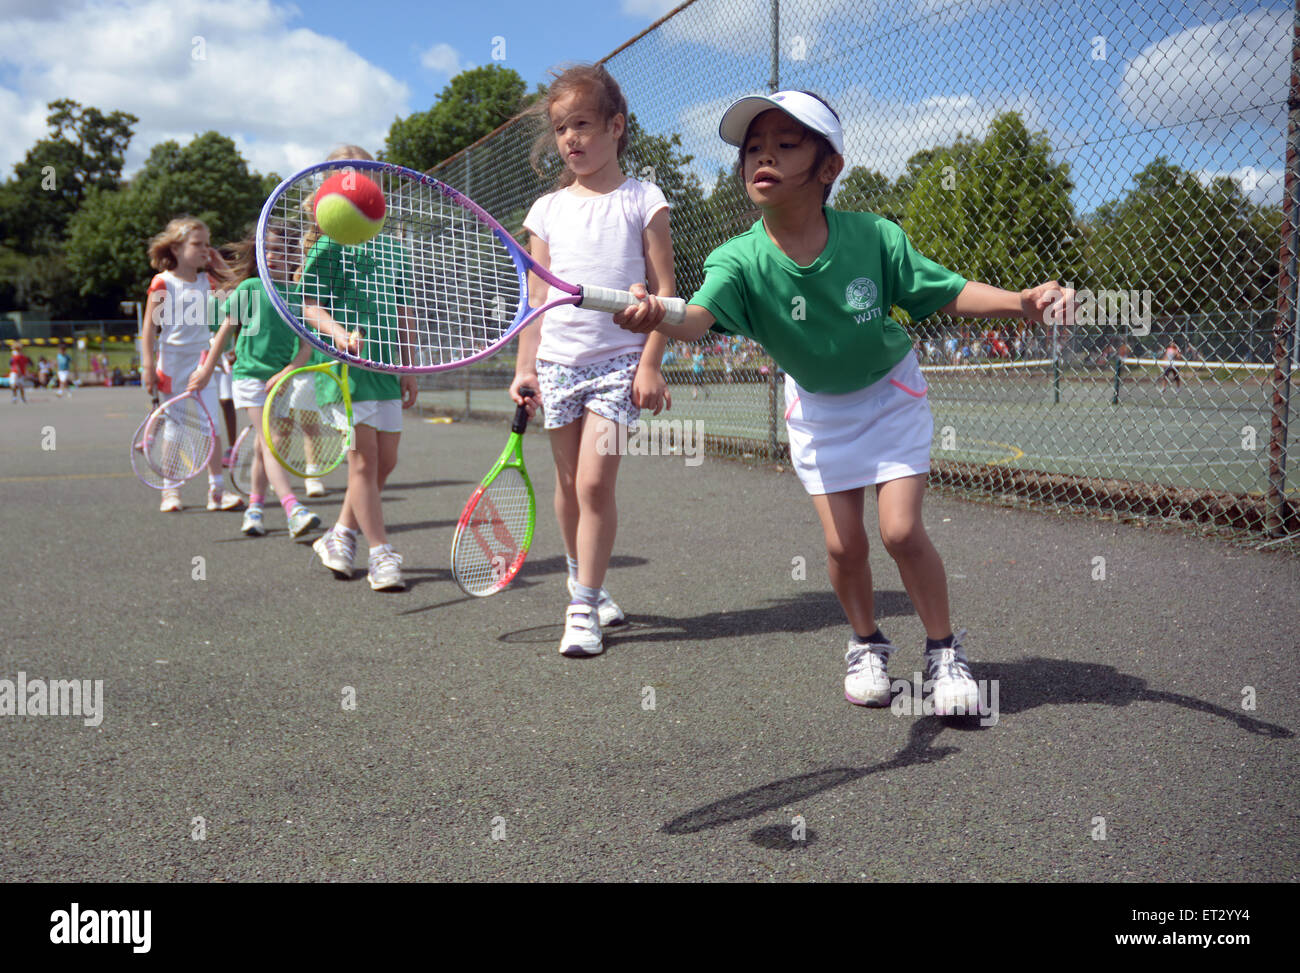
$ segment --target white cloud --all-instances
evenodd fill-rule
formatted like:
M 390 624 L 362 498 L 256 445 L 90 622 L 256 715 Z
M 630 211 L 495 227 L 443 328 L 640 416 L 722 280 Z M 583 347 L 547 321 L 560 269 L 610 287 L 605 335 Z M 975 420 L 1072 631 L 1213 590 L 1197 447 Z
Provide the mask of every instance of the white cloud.
M 445 43 L 439 43 L 424 52 L 421 56 L 420 62 L 422 66 L 440 74 L 450 77 L 457 75 L 467 66 L 462 63 L 461 55 L 455 48 Z
M 1230 171 L 1201 169 L 1194 173 L 1203 184 L 1209 185 L 1214 180 L 1225 177 L 1233 179 L 1249 201 L 1257 205 L 1266 205 L 1280 206 L 1282 202 L 1285 172 L 1282 167 L 1271 168 L 1248 166 L 1243 166 Z
M 153 144 L 170 137 L 182 142 L 212 128 L 233 138 L 257 170 L 286 173 L 324 157 L 332 147 L 346 140 L 378 151 L 393 117 L 407 112 L 408 87 L 349 49 L 343 41 L 291 25 L 298 11 L 266 0 L 128 0 L 78 9 L 66 4 L 56 23 L 27 16 L 10 21 L 0 39 L 0 64 L 15 81 L 10 88 L 0 88 L 0 126 L 9 136 L 0 148 L 0 171 L 8 170 L 45 131 L 41 124 L 33 134 L 32 117 L 43 119 L 47 101 L 67 97 L 106 111 L 125 110 L 140 118 L 127 160 L 128 172 L 140 165 Z
M 863 86 L 854 86 L 838 92 L 828 99 L 841 118 L 845 139 L 846 171 L 858 165 L 874 169 L 894 180 L 903 173 L 907 159 L 918 151 L 954 143 L 960 134 L 982 139 L 995 116 L 1011 110 L 1020 112 L 1031 131 L 1044 128 L 1044 114 L 1031 94 L 979 98 L 969 94 L 927 97 L 918 101 L 878 98 Z M 716 131 L 724 109 L 737 97 L 750 92 L 737 90 L 734 94 L 691 105 L 677 116 L 686 151 L 696 154 L 696 168 L 708 189 L 718 166 L 729 171 L 736 159 L 736 150 L 722 142 Z
M 1290 52 L 1291 12 L 1262 10 L 1183 31 L 1149 46 L 1127 66 L 1118 91 L 1128 111 L 1137 122 L 1146 125 L 1172 125 L 1195 122 L 1198 138 L 1219 137 L 1244 120 L 1280 129 L 1284 125 L 1287 75 Z
M 680 4 L 681 0 L 621 0 L 621 10 L 625 15 L 634 16 L 644 16 L 656 20 L 661 17 Z

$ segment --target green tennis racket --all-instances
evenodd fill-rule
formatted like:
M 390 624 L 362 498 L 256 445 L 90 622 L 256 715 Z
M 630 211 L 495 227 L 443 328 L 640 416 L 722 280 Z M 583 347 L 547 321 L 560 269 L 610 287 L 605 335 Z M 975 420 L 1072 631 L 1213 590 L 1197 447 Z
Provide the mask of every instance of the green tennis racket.
M 353 413 L 347 365 L 328 362 L 295 369 L 280 379 L 268 393 L 263 412 L 263 433 L 269 449 L 278 462 L 293 475 L 306 478 L 322 477 L 337 468 L 353 445 Z
M 509 585 L 523 564 L 533 537 L 536 512 L 534 492 L 524 464 L 522 440 L 528 421 L 527 407 L 520 405 L 516 411 L 506 447 L 463 508 L 453 539 L 451 557 L 454 581 L 468 594 L 483 597 L 499 592 Z M 520 388 L 520 394 L 527 399 L 537 394 L 531 388 Z

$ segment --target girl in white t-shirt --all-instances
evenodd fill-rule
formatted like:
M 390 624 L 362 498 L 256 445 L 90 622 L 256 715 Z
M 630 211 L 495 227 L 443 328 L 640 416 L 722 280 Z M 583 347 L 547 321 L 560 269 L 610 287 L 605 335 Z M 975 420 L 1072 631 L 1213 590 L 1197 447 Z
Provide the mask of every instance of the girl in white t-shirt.
M 672 405 L 660 367 L 667 338 L 632 334 L 614 325 L 610 314 L 565 306 L 548 312 L 521 332 L 511 398 L 536 412 L 537 398 L 521 396 L 520 388 L 539 389 L 556 466 L 556 512 L 566 549 L 570 601 L 560 653 L 575 658 L 603 652 L 602 627 L 621 623 L 625 616 L 603 587 L 617 529 L 615 483 L 620 457 L 609 445 L 623 441 L 616 427 L 636 422 L 641 408 L 657 413 Z M 645 280 L 651 293 L 671 297 L 675 289 L 667 200 L 657 186 L 626 177 L 619 164 L 627 143 L 628 105 L 616 82 L 602 66 L 578 66 L 561 73 L 535 111 L 545 118 L 548 129 L 539 140 L 534 160 L 554 147 L 565 166 L 557 190 L 536 201 L 525 220 L 532 256 L 562 279 L 623 288 L 629 280 Z M 547 300 L 548 285 L 535 276 L 530 278 L 530 303 L 537 307 Z
M 171 220 L 163 231 L 150 241 L 149 252 L 150 265 L 159 272 L 149 284 L 141 342 L 141 368 L 146 391 L 166 398 L 181 394 L 208 349 L 211 336 L 211 299 L 214 288 L 208 279 L 211 271 L 218 285 L 230 275 L 230 268 L 217 250 L 210 245 L 209 229 L 199 218 L 181 217 Z M 238 509 L 243 503 L 237 493 L 225 491 L 221 451 L 215 448 L 209 463 L 208 511 Z M 160 509 L 165 513 L 182 510 L 178 483 L 165 485 Z M 214 423 L 220 414 L 216 388 L 206 388 L 200 398 Z

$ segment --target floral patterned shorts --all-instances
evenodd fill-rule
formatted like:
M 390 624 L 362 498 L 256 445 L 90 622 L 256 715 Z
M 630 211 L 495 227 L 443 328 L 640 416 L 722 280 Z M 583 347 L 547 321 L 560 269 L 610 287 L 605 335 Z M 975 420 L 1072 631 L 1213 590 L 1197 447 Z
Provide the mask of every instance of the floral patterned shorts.
M 632 404 L 631 395 L 634 379 L 641 355 L 636 351 L 604 361 L 578 366 L 570 366 L 542 360 L 537 360 L 537 370 L 545 418 L 544 428 L 551 429 L 560 428 L 580 418 L 584 408 L 620 424 L 629 425 L 637 421 L 640 410 Z

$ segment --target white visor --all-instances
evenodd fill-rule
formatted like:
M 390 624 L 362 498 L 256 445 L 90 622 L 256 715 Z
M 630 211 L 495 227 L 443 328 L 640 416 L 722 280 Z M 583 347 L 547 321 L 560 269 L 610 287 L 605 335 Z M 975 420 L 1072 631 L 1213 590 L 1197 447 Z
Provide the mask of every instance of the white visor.
M 767 95 L 755 95 L 742 98 L 731 105 L 724 114 L 719 126 L 720 137 L 729 144 L 740 147 L 751 122 L 758 115 L 773 108 L 781 110 L 811 130 L 826 137 L 837 153 L 843 154 L 843 136 L 839 121 L 831 110 L 818 99 L 800 91 L 782 91 Z

